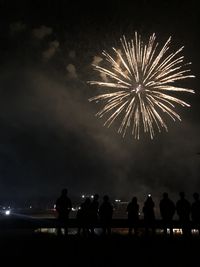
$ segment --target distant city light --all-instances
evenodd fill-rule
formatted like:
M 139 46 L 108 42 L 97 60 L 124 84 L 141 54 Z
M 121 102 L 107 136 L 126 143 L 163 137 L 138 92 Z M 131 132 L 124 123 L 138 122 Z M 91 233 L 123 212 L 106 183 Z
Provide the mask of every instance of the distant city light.
M 192 234 L 196 234 L 194 235 L 199 234 L 199 230 L 197 229 L 193 229 L 191 230 Z
M 5 215 L 10 215 L 10 210 L 6 210 L 5 213 Z
M 182 229 L 178 228 L 174 228 L 173 231 L 174 234 L 181 234 L 182 236 L 183 232 Z
M 91 194 L 83 194 L 82 193 L 81 198 L 85 199 L 83 198 L 92 198 L 93 200 L 94 196 L 93 194 L 89 195 Z

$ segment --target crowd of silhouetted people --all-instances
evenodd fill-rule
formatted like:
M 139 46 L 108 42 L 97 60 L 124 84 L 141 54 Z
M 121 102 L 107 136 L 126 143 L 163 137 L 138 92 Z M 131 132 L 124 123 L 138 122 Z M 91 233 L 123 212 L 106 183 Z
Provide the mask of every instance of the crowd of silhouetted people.
M 175 213 L 178 215 L 179 222 L 184 236 L 191 236 L 191 230 L 190 223 L 193 222 L 200 235 L 200 201 L 198 192 L 193 194 L 194 201 L 191 204 L 185 197 L 185 192 L 179 192 L 180 199 L 175 203 L 169 198 L 168 193 L 164 192 L 159 204 L 159 208 L 162 222 L 162 227 L 166 236 L 168 230 L 170 235 L 173 236 L 173 220 Z M 85 198 L 83 203 L 81 203 L 76 216 L 78 228 L 77 234 L 86 236 L 95 234 L 94 228 L 97 223 L 100 223 L 103 235 L 110 235 L 111 233 L 113 210 L 113 206 L 108 195 L 105 195 L 101 204 L 99 202 L 99 195 L 95 194 L 92 199 L 88 197 Z M 63 189 L 60 196 L 56 202 L 56 210 L 58 214 L 58 219 L 64 226 L 65 235 L 68 235 L 68 225 L 69 215 L 72 209 L 72 203 L 68 195 L 67 189 Z M 145 201 L 142 209 L 143 215 L 143 220 L 145 232 L 145 235 L 149 235 L 150 230 L 153 236 L 156 230 L 155 205 L 151 195 L 148 195 Z M 140 224 L 139 212 L 140 208 L 136 197 L 134 196 L 128 204 L 126 208 L 129 232 L 128 230 L 129 236 L 134 232 L 137 237 Z M 58 235 L 61 235 L 61 227 L 58 227 Z

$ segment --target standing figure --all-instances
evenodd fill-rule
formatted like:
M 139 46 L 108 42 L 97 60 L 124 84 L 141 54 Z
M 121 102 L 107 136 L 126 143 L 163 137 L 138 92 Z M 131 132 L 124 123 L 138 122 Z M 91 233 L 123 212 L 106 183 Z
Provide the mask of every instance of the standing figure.
M 129 235 L 133 234 L 132 233 L 132 228 L 134 228 L 134 234 L 136 235 L 138 234 L 138 230 L 139 214 L 139 206 L 137 202 L 137 198 L 135 197 L 133 197 L 131 202 L 128 203 L 127 209 L 128 217 L 129 231 Z
M 89 230 L 91 222 L 91 201 L 89 197 L 86 197 L 84 202 L 81 204 L 80 209 L 79 209 L 77 214 L 78 228 L 78 233 L 76 234 L 80 235 L 81 233 L 81 229 L 84 236 L 88 236 L 89 234 Z
M 99 205 L 98 198 L 99 200 L 99 195 L 97 194 L 95 194 L 92 202 L 91 203 L 90 207 L 91 211 L 91 234 L 94 234 L 94 226 L 98 221 Z
M 57 200 L 56 203 L 56 210 L 58 214 L 58 216 L 59 224 L 60 224 L 57 231 L 58 235 L 61 235 L 61 228 L 62 224 L 66 235 L 68 234 L 68 224 L 69 214 L 72 208 L 72 204 L 70 199 L 68 196 L 68 191 L 66 188 L 62 190 L 61 195 Z
M 144 215 L 145 230 L 145 234 L 147 235 L 149 234 L 149 230 L 151 227 L 153 235 L 155 234 L 155 218 L 154 207 L 155 205 L 152 199 L 151 195 L 148 195 L 148 196 L 145 202 L 144 203 L 143 211 Z
M 191 206 L 188 200 L 186 199 L 185 198 L 185 194 L 184 192 L 180 192 L 179 195 L 180 195 L 180 199 L 177 201 L 176 206 L 176 210 L 179 217 L 179 221 L 180 221 L 184 236 L 189 236 L 191 233 L 189 225 L 190 221 L 190 218 Z
M 175 213 L 175 205 L 171 199 L 169 199 L 168 194 L 169 193 L 165 193 L 167 192 L 163 193 L 163 198 L 160 202 L 160 206 L 159 204 L 160 209 L 160 213 L 163 221 L 164 233 L 166 236 L 167 232 L 167 228 L 171 229 L 170 230 L 170 234 L 172 237 L 173 233 L 173 229 L 172 220 Z
M 107 195 L 106 194 L 103 198 L 103 202 L 100 207 L 99 212 L 100 219 L 102 224 L 103 231 L 103 235 L 105 235 L 107 233 L 109 236 L 111 233 L 111 226 L 113 211 L 113 206 L 111 204 Z

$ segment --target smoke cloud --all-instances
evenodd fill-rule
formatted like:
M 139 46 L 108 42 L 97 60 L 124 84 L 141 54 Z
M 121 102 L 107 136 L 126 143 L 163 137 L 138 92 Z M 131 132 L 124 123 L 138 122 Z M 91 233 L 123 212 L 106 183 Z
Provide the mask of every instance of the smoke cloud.
M 41 40 L 45 38 L 47 36 L 51 35 L 53 31 L 53 29 L 44 25 L 43 25 L 38 28 L 33 29 L 32 32 L 33 37 L 34 37 Z

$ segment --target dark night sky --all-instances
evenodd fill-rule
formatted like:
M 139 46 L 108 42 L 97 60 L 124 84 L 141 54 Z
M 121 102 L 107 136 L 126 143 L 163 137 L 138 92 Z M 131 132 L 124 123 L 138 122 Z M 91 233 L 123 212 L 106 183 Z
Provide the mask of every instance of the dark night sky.
M 58 195 L 63 186 L 69 187 L 70 196 L 86 192 L 98 192 L 128 198 L 135 193 L 141 200 L 148 191 L 159 196 L 165 190 L 176 195 L 181 190 L 185 190 L 189 195 L 194 191 L 200 191 L 200 156 L 196 153 L 200 151 L 199 100 L 199 13 L 198 1 L 105 1 L 81 2 L 75 1 L 18 1 L 0 0 L 0 29 L 1 33 L 0 50 L 0 198 L 20 198 Z M 152 142 L 148 136 L 143 136 L 138 142 L 128 135 L 124 140 L 117 132 L 115 126 L 108 129 L 102 126 L 103 122 L 94 116 L 98 109 L 96 105 L 88 102 L 88 98 L 94 95 L 96 89 L 85 83 L 95 77 L 91 67 L 94 57 L 99 55 L 103 49 L 109 50 L 111 46 L 117 46 L 122 33 L 131 37 L 136 30 L 146 37 L 155 32 L 161 44 L 172 34 L 172 48 L 176 49 L 183 45 L 186 61 L 192 61 L 192 71 L 197 79 L 184 81 L 184 85 L 195 89 L 196 95 L 183 94 L 182 98 L 191 104 L 191 109 L 178 109 L 182 119 L 181 123 L 168 120 L 169 132 L 156 135 Z

